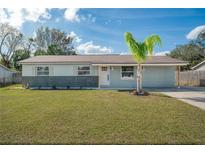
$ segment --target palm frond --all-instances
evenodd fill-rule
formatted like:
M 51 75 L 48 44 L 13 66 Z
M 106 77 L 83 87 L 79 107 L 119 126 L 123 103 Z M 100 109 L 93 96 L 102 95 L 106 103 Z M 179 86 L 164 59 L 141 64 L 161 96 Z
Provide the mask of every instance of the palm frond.
M 153 54 L 154 47 L 157 45 L 162 46 L 162 43 L 160 38 L 159 35 L 152 35 L 148 37 L 144 40 L 144 42 L 146 45 L 147 51 L 149 56 L 152 56 Z
M 146 47 L 145 43 L 141 43 L 136 41 L 132 35 L 131 33 L 127 32 L 125 34 L 125 40 L 128 46 L 128 47 L 132 54 L 134 59 L 138 62 L 136 63 L 140 63 L 146 60 Z

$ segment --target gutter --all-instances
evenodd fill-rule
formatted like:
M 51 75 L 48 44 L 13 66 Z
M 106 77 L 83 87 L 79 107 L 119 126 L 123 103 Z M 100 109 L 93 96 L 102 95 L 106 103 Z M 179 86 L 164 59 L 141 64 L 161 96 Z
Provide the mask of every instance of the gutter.
M 74 63 L 60 62 L 62 63 L 56 62 L 52 62 L 54 63 L 48 62 L 31 62 L 33 63 L 29 62 L 23 62 L 25 63 L 21 63 L 19 64 L 35 65 L 44 65 L 42 64 L 51 65 L 85 65 L 100 66 L 136 66 L 139 64 L 135 63 L 131 64 L 125 63 L 97 63 L 99 64 L 93 63 L 95 64 L 89 63 Z M 140 64 L 143 66 L 184 66 L 188 64 L 189 63 L 155 63 L 151 64 Z
M 171 63 L 158 64 L 154 63 L 156 64 L 141 64 L 141 66 L 184 66 L 188 64 L 189 63 L 177 63 L 169 64 Z M 136 64 L 91 64 L 94 66 L 136 66 L 139 64 L 134 63 Z

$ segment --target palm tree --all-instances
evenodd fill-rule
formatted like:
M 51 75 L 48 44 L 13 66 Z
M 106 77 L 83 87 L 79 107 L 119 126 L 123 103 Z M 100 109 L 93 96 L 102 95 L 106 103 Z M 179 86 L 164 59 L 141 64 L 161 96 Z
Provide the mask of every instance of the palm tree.
M 149 36 L 142 42 L 140 42 L 136 41 L 132 34 L 130 32 L 126 32 L 125 35 L 125 40 L 129 49 L 131 52 L 134 59 L 137 63 L 138 64 L 137 69 L 137 93 L 139 94 L 141 92 L 142 88 L 142 79 L 141 64 L 146 61 L 147 58 L 152 56 L 155 45 L 160 45 L 161 47 L 161 40 L 159 36 L 157 35 L 153 35 Z

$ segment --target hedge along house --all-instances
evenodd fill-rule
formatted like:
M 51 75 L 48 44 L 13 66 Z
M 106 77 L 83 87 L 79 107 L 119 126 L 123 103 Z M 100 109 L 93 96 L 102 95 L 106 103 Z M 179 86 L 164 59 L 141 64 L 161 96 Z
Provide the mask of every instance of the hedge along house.
M 76 55 L 74 56 L 40 56 L 32 57 L 28 59 L 20 61 L 20 64 L 22 64 L 22 82 L 25 86 L 32 87 L 48 87 L 81 88 L 99 88 L 122 89 L 129 89 L 136 88 L 136 69 L 137 65 L 131 55 Z M 142 64 L 143 70 L 143 74 L 142 87 L 172 87 L 176 86 L 176 80 L 175 73 L 178 67 L 184 65 L 188 64 L 183 61 L 165 56 L 153 56 L 153 58 L 148 60 Z

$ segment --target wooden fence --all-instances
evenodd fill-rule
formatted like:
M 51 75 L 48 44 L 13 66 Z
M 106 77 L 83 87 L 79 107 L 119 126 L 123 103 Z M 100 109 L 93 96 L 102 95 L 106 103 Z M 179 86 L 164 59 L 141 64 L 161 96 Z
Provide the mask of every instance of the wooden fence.
M 179 79 L 180 83 L 179 81 L 180 86 L 205 86 L 205 71 L 183 71 L 185 72 L 180 72 L 179 76 L 180 75 Z

